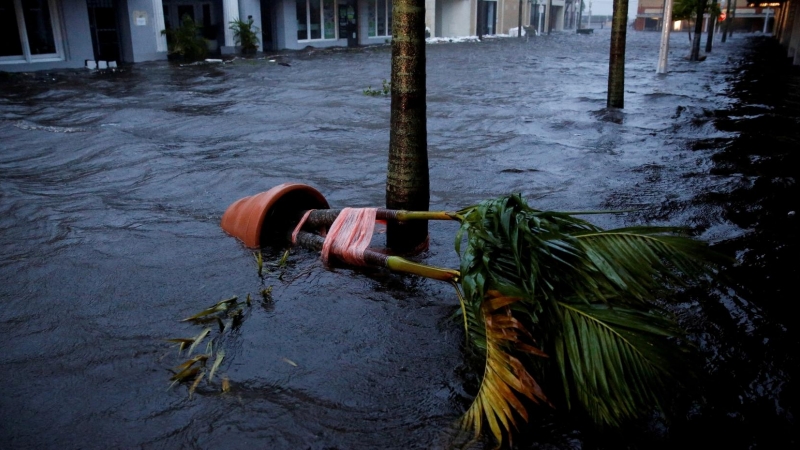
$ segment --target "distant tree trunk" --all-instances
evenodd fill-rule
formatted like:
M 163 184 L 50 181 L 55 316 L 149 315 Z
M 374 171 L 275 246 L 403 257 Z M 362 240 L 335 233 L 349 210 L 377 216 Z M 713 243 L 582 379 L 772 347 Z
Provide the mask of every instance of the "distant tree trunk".
M 386 205 L 388 209 L 429 210 L 429 174 L 427 149 L 425 45 L 425 0 L 393 0 L 393 36 L 392 43 L 390 145 L 386 189 Z M 428 233 L 428 221 L 417 220 L 404 223 L 390 222 L 387 226 L 387 245 L 395 251 L 402 253 L 411 252 L 427 241 Z
M 607 107 L 624 108 L 624 87 L 625 65 L 626 34 L 627 28 L 628 0 L 614 0 L 613 5 L 613 12 L 610 53 L 608 87 Z
M 695 21 L 695 33 L 692 42 L 692 46 L 689 61 L 700 61 L 700 48 L 702 32 L 703 18 L 707 1 L 708 0 L 698 0 Z
M 712 50 L 712 46 L 715 24 L 716 26 L 716 17 L 710 15 L 709 19 L 707 35 L 707 40 L 705 48 L 705 53 L 710 53 Z M 714 12 L 718 0 L 712 0 L 711 7 L 710 11 Z
M 724 43 L 726 42 L 727 36 L 729 30 L 729 26 L 731 18 L 731 0 L 727 0 L 726 3 L 727 4 L 726 9 L 726 17 L 724 23 L 723 36 L 722 34 L 721 42 Z

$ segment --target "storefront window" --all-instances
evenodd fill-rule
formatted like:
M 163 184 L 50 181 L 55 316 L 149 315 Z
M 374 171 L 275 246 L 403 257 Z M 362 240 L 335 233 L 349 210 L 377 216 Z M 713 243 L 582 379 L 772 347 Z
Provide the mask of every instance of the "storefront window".
M 0 62 L 25 60 L 29 62 L 33 59 L 52 58 L 58 57 L 59 51 L 56 43 L 57 31 L 54 27 L 53 12 L 55 12 L 55 0 L 0 0 Z
M 323 0 L 324 33 L 325 39 L 336 39 L 336 30 L 335 26 L 336 22 L 335 5 L 335 0 Z
M 297 0 L 296 3 L 297 16 L 297 20 L 298 40 L 304 40 L 308 39 L 307 10 L 307 0 Z
M 336 4 L 335 0 L 296 0 L 298 33 L 298 41 L 308 40 L 337 39 L 336 20 Z
M 22 45 L 18 28 L 15 5 L 13 0 L 0 0 L 0 57 L 15 56 L 22 56 Z
M 320 0 L 308 0 L 309 10 L 310 39 L 321 39 L 321 29 Z
M 386 36 L 391 36 L 392 5 L 390 0 L 369 0 L 368 8 L 369 20 L 368 24 L 369 34 L 370 37 Z

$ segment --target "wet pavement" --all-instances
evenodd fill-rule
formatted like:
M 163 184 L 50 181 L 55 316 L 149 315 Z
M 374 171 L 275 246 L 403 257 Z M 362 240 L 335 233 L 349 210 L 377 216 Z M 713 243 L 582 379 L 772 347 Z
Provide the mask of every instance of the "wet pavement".
M 470 401 L 459 324 L 450 318 L 458 303 L 450 287 L 436 282 L 378 272 L 324 267 L 313 253 L 293 249 L 286 266 L 259 278 L 252 252 L 220 230 L 219 218 L 231 202 L 287 181 L 303 181 L 319 189 L 333 206 L 382 205 L 388 145 L 389 98 L 362 94 L 389 78 L 389 47 L 374 48 L 302 52 L 216 64 L 144 63 L 107 73 L 75 71 L 0 76 L 0 334 L 5 345 L 0 355 L 0 448 L 446 448 L 451 441 L 449 430 Z M 540 412 L 521 448 L 673 448 L 701 444 L 732 448 L 775 448 L 795 445 L 797 327 L 790 314 L 797 269 L 796 198 L 800 74 L 779 57 L 780 49 L 766 38 L 739 34 L 721 45 L 701 65 L 685 62 L 689 42 L 684 34 L 673 35 L 669 76 L 655 75 L 658 33 L 629 33 L 624 111 L 605 111 L 609 33 L 584 36 L 561 34 L 524 41 L 509 39 L 428 46 L 428 125 L 432 209 L 453 209 L 504 193 L 521 192 L 539 209 L 637 209 L 631 214 L 596 217 L 602 227 L 646 223 L 688 226 L 742 263 L 726 271 L 733 281 L 729 287 L 702 286 L 679 295 L 671 305 L 703 357 L 697 389 L 676 401 L 671 420 L 631 424 L 619 432 L 595 430 L 566 415 Z M 215 347 L 226 352 L 218 377 L 189 396 L 186 384 L 170 388 L 169 369 L 183 361 L 167 339 L 195 336 L 204 328 L 179 321 L 222 299 L 249 294 L 255 299 L 241 320 L 221 333 L 211 324 Z M 419 258 L 431 264 L 458 267 L 452 247 L 454 224 L 431 224 L 431 250 Z M 278 261 L 283 249 L 264 249 L 267 262 Z M 272 285 L 271 300 L 264 301 L 258 292 Z M 230 379 L 230 390 L 222 394 L 220 378 Z

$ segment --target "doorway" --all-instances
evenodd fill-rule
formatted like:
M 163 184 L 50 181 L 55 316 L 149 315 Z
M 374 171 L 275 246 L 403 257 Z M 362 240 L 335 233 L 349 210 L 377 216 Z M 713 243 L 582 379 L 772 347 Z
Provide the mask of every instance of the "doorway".
M 274 50 L 276 47 L 273 35 L 273 12 L 272 14 L 273 6 L 272 1 L 261 1 L 261 35 L 262 51 Z
M 92 41 L 95 60 L 114 61 L 120 61 L 120 43 L 118 29 L 117 6 L 115 0 L 87 0 Z
M 496 16 L 497 12 L 496 8 L 497 2 L 493 1 L 479 0 L 477 3 L 477 28 L 476 32 L 479 37 L 486 35 L 492 35 L 496 34 Z
M 338 4 L 339 28 L 339 39 L 347 37 L 347 47 L 357 47 L 359 44 L 358 33 L 357 8 L 354 0 L 346 2 L 341 2 Z

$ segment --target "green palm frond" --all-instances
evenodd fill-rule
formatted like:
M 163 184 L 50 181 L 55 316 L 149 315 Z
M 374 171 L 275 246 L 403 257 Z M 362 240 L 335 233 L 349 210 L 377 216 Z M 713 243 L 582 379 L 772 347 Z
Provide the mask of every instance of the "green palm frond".
M 643 412 L 660 405 L 660 396 L 679 380 L 678 368 L 683 366 L 684 355 L 673 339 L 681 334 L 671 321 L 656 313 L 597 305 L 559 302 L 557 306 L 561 317 L 561 330 L 554 330 L 553 354 L 562 380 L 567 404 L 576 403 L 597 423 L 603 425 L 618 425 L 625 419 L 637 417 Z
M 519 297 L 505 297 L 496 291 L 490 291 L 481 308 L 482 325 L 474 322 L 479 318 L 472 316 L 470 321 L 471 327 L 483 329 L 486 361 L 483 378 L 477 395 L 462 420 L 463 427 L 474 431 L 476 439 L 480 434 L 485 421 L 500 445 L 503 440 L 503 434 L 511 431 L 511 427 L 517 428 L 515 414 L 527 422 L 528 416 L 526 409 L 520 400 L 520 394 L 535 403 L 548 401 L 539 385 L 526 369 L 523 363 L 512 353 L 524 353 L 546 357 L 542 351 L 524 342 L 531 339 L 529 331 L 511 314 L 510 305 L 519 301 Z
M 458 212 L 463 223 L 456 237 L 456 249 L 461 257 L 462 306 L 467 324 L 467 335 L 474 345 L 486 351 L 487 367 L 479 395 L 463 420 L 478 431 L 485 416 L 493 433 L 499 439 L 498 426 L 510 432 L 510 414 L 501 415 L 509 406 L 493 389 L 495 377 L 489 370 L 493 360 L 506 361 L 507 352 L 494 348 L 489 323 L 485 305 L 496 296 L 520 299 L 503 307 L 528 327 L 526 336 L 515 326 L 516 337 L 529 336 L 542 343 L 543 350 L 555 357 L 532 364 L 529 358 L 523 369 L 535 379 L 546 380 L 549 372 L 563 379 L 561 396 L 566 407 L 582 409 L 599 424 L 615 425 L 659 407 L 662 393 L 679 383 L 684 352 L 677 343 L 682 333 L 655 303 L 670 290 L 714 274 L 717 266 L 724 259 L 700 242 L 686 236 L 686 230 L 673 227 L 634 227 L 604 230 L 570 213 L 540 211 L 529 207 L 519 194 L 486 201 Z
M 713 272 L 714 265 L 721 262 L 719 255 L 709 250 L 706 244 L 680 235 L 686 231 L 678 228 L 652 227 L 635 227 L 588 233 L 583 233 L 575 235 L 594 268 L 599 271 L 606 288 L 623 300 L 649 301 L 657 297 L 665 288 L 684 285 L 689 281 Z

